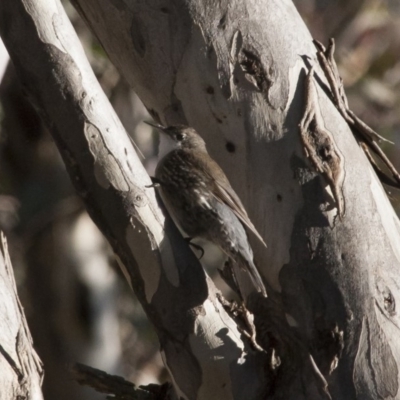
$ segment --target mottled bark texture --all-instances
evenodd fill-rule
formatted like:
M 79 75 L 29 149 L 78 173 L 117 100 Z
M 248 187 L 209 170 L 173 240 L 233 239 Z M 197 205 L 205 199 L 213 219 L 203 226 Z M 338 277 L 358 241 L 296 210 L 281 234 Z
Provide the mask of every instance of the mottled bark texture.
M 3 233 L 0 233 L 0 400 L 15 400 L 20 399 L 35 400 L 39 400 L 43 399 L 41 388 L 43 373 L 42 365 L 40 360 L 33 347 L 32 340 L 22 307 L 19 300 L 15 283 L 13 270 L 7 247 L 7 243 Z
M 158 208 L 153 192 L 144 187 L 150 182 L 95 80 L 57 1 L 3 0 L 0 4 L 0 31 L 20 76 L 51 129 L 76 186 L 92 214 L 124 264 L 128 278 L 158 332 L 166 365 L 169 369 L 177 395 L 185 399 L 256 399 L 262 396 L 274 399 L 363 399 L 398 398 L 400 347 L 397 309 L 400 244 L 399 223 L 385 193 L 346 124 L 333 105 L 322 72 L 316 67 L 311 106 L 305 105 L 305 72 L 318 61 L 309 33 L 289 0 L 255 0 L 227 1 L 181 0 L 139 1 L 73 0 L 109 54 L 155 118 L 164 124 L 189 123 L 203 135 L 214 158 L 221 164 L 248 210 L 250 217 L 269 246 L 265 249 L 253 242 L 257 264 L 269 287 L 270 301 L 253 306 L 261 343 L 270 351 L 266 384 L 263 389 L 263 367 L 231 319 L 222 308 L 213 287 L 178 233 Z M 325 169 L 333 148 L 336 160 L 333 166 L 340 179 L 326 180 L 330 170 Z M 315 161 L 306 159 L 312 148 Z M 314 169 L 321 163 L 322 175 Z M 300 121 L 304 135 L 301 141 Z M 324 141 L 317 136 L 324 132 Z
M 191 399 L 212 399 L 255 398 L 264 388 L 263 364 L 260 359 L 263 355 L 253 349 L 249 341 L 242 335 L 233 319 L 228 315 L 217 296 L 217 291 L 192 252 L 175 227 L 159 208 L 153 189 L 146 188 L 151 182 L 134 151 L 130 141 L 94 76 L 72 27 L 59 1 L 53 0 L 5 0 L 0 3 L 0 33 L 26 92 L 48 126 L 61 153 L 75 187 L 83 199 L 90 214 L 112 245 L 129 282 L 158 333 L 163 358 L 172 378 L 177 397 Z
M 312 39 L 290 0 L 241 0 L 237 1 L 171 0 L 74 0 L 76 6 L 98 37 L 112 60 L 132 86 L 155 118 L 165 124 L 186 123 L 196 128 L 205 138 L 210 152 L 224 169 L 249 212 L 251 218 L 269 246 L 266 250 L 254 243 L 258 266 L 269 286 L 270 297 L 282 307 L 296 337 L 310 352 L 327 381 L 329 394 L 336 399 L 362 399 L 399 398 L 399 364 L 400 359 L 399 322 L 396 307 L 399 295 L 400 227 L 399 222 L 382 187 L 347 125 L 334 107 L 325 79 L 319 68 Z M 301 119 L 323 168 L 333 148 L 337 161 L 331 182 L 317 172 L 314 163 L 306 157 L 305 144 L 300 137 L 299 123 Z M 305 388 L 281 377 L 274 382 L 276 398 L 304 398 Z M 311 65 L 315 65 L 315 110 L 306 110 L 304 78 Z M 337 182 L 336 193 L 332 193 L 332 182 Z M 323 132 L 326 139 L 317 138 L 318 132 Z M 311 120 L 302 119 L 307 112 Z

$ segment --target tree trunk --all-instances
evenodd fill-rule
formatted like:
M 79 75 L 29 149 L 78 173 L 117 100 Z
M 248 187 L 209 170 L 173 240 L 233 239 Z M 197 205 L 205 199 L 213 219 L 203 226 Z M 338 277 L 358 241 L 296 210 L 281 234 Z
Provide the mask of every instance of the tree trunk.
M 35 400 L 39 400 L 43 399 L 41 388 L 43 373 L 41 362 L 32 345 L 32 341 L 23 310 L 18 298 L 11 261 L 9 257 L 6 239 L 1 232 L 0 255 L 0 366 L 0 400 L 16 400 L 20 399 Z
M 322 72 L 316 67 L 316 82 L 304 87 L 306 72 L 317 60 L 310 36 L 290 0 L 212 1 L 137 1 L 73 0 L 100 40 L 112 60 L 139 95 L 154 118 L 165 124 L 186 123 L 196 128 L 204 136 L 211 154 L 223 167 L 269 247 L 265 249 L 253 242 L 257 264 L 268 285 L 270 299 L 252 305 L 259 336 L 268 355 L 254 350 L 222 307 L 214 287 L 171 223 L 161 214 L 152 191 L 144 187 L 150 183 L 121 127 L 97 85 L 57 1 L 5 0 L 0 4 L 0 32 L 20 76 L 50 126 L 74 182 L 93 216 L 122 260 L 130 282 L 159 335 L 163 355 L 178 396 L 187 399 L 301 399 L 398 398 L 400 346 L 396 305 L 400 244 L 399 223 L 383 189 L 345 123 L 331 102 Z M 314 93 L 313 114 L 305 105 L 305 88 Z M 335 169 L 321 175 L 315 172 L 316 160 Z M 299 126 L 301 121 L 305 132 L 315 134 L 301 139 Z
M 151 183 L 117 117 L 99 86 L 59 1 L 53 0 L 8 0 L 0 3 L 0 33 L 24 87 L 50 129 L 66 164 L 74 185 L 85 202 L 89 212 L 108 239 L 116 252 L 126 276 L 158 334 L 164 361 L 171 374 L 178 397 L 189 398 L 233 398 L 233 393 L 241 398 L 255 398 L 263 389 L 262 363 L 258 361 L 264 356 L 251 348 L 251 343 L 240 332 L 234 320 L 224 309 L 213 283 L 205 274 L 200 264 L 169 218 L 165 218 L 156 200 L 154 190 L 147 188 Z
M 400 398 L 398 391 L 400 351 L 399 322 L 395 307 L 399 294 L 400 224 L 385 193 L 348 127 L 333 106 L 321 71 L 317 68 L 318 98 L 323 124 L 332 136 L 331 145 L 337 150 L 341 172 L 344 176 L 337 189 L 344 198 L 345 215 L 339 219 L 332 189 L 314 171 L 303 150 L 298 127 L 305 106 L 303 97 L 305 71 L 317 63 L 312 39 L 291 2 L 279 0 L 215 1 L 133 1 L 73 0 L 78 9 L 100 40 L 112 60 L 133 87 L 153 116 L 164 124 L 185 123 L 195 127 L 204 137 L 211 153 L 223 167 L 268 245 L 266 250 L 254 244 L 259 267 L 270 288 L 269 295 L 280 302 L 293 328 L 314 357 L 319 368 L 328 382 L 328 390 L 334 399 L 358 399 Z M 285 392 L 285 388 L 277 386 L 276 397 Z M 300 390 L 293 398 L 303 398 Z

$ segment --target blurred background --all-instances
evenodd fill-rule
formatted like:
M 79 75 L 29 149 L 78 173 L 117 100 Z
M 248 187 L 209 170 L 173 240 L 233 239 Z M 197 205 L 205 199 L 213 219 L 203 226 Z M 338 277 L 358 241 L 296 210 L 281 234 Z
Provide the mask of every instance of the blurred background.
M 53 141 L 38 117 L 24 96 L 4 47 L 0 44 L 0 227 L 7 235 L 19 290 L 37 350 L 45 365 L 44 393 L 46 399 L 68 399 L 93 400 L 106 398 L 89 389 L 80 387 L 69 378 L 65 371 L 66 364 L 78 361 L 114 374 L 119 374 L 138 384 L 163 382 L 168 378 L 159 355 L 157 338 L 139 304 L 120 273 L 107 244 L 87 215 L 80 200 L 75 194 Z M 396 146 L 384 145 L 384 149 L 396 167 L 400 170 L 400 1 L 393 0 L 294 0 L 296 5 L 315 39 L 327 44 L 329 38 L 334 37 L 336 41 L 336 58 L 352 110 L 376 131 L 394 142 Z M 69 3 L 63 3 L 84 46 L 95 73 L 127 130 L 143 154 L 143 162 L 152 175 L 155 167 L 158 138 L 142 121 L 150 118 L 140 101 L 109 61 L 103 50 Z M 396 209 L 400 210 L 400 191 L 388 189 L 389 195 Z

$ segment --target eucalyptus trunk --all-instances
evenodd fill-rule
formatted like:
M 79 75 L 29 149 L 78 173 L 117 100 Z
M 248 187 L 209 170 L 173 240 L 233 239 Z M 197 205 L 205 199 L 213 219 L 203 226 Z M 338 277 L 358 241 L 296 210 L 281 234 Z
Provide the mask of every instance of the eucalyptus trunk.
M 148 178 L 95 79 L 57 0 L 3 0 L 0 6 L 0 32 L 20 76 L 51 129 L 74 182 L 92 216 L 113 245 L 132 286 L 159 335 L 162 353 L 179 399 L 350 399 L 398 398 L 400 347 L 396 307 L 400 256 L 400 226 L 389 200 L 348 126 L 333 105 L 310 35 L 290 0 L 193 1 L 74 0 L 75 5 L 96 34 L 112 60 L 138 94 L 153 117 L 165 125 L 183 123 L 194 127 L 205 138 L 210 154 L 220 163 L 269 248 L 253 242 L 256 262 L 267 285 L 269 300 L 249 302 L 264 352 L 256 349 L 239 328 L 237 318 L 225 311 L 218 293 L 173 225 L 158 206 Z M 315 64 L 315 80 L 307 73 Z

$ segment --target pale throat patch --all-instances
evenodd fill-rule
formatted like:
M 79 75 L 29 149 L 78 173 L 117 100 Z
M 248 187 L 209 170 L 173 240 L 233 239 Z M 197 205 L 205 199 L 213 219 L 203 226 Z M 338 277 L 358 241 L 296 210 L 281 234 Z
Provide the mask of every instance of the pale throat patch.
M 166 155 L 172 151 L 180 148 L 180 143 L 176 141 L 166 134 L 162 133 L 160 133 L 160 140 L 158 156 L 158 160 L 160 160 Z

